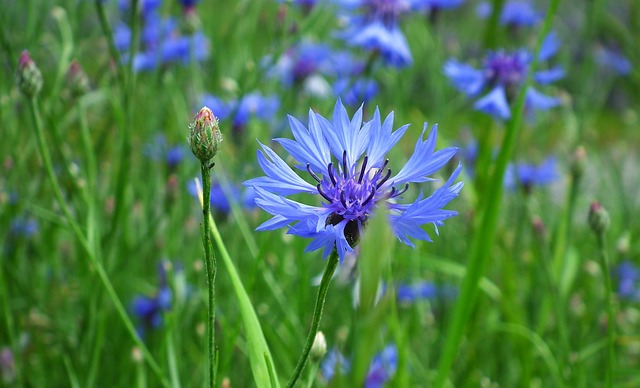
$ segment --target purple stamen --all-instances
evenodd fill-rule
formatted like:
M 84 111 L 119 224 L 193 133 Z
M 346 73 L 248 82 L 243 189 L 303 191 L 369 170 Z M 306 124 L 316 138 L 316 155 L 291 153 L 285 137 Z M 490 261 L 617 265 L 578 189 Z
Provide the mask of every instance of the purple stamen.
M 347 178 L 348 180 L 347 162 L 347 152 L 345 149 L 343 152 L 343 171 L 345 181 Z
M 387 171 L 386 175 L 381 181 L 377 183 L 377 186 L 380 187 L 389 179 L 392 173 L 393 172 L 389 169 L 387 169 Z
M 345 209 L 345 211 L 348 207 L 346 202 L 346 198 L 345 193 L 343 190 L 340 195 L 340 200 Z
M 321 181 L 317 175 L 310 169 L 310 164 L 308 163 L 306 167 L 308 172 L 312 177 L 314 179 L 319 183 L 321 182 Z
M 368 204 L 373 198 L 376 192 L 376 186 L 372 186 L 371 192 L 369 196 L 367 198 L 362 204 L 362 206 L 364 206 Z
M 328 168 L 328 173 L 331 181 L 334 186 L 336 186 L 337 182 L 333 172 L 334 171 L 333 167 L 333 163 L 329 163 Z
M 368 156 L 365 156 L 363 160 L 363 162 L 360 174 L 358 181 L 358 184 L 361 184 L 364 176 L 368 160 Z
M 316 186 L 319 193 L 322 196 L 328 201 L 330 202 L 328 203 L 333 203 L 333 201 L 322 189 L 321 184 L 319 184 Z

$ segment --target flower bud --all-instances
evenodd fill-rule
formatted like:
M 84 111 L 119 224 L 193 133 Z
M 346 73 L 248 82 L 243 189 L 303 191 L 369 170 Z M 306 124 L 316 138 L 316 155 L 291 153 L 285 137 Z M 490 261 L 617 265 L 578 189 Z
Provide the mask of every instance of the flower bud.
M 586 151 L 583 146 L 579 146 L 575 151 L 572 157 L 570 166 L 571 174 L 575 180 L 579 180 L 584 173 L 586 165 Z
M 24 50 L 21 55 L 19 61 L 17 73 L 17 81 L 18 87 L 23 94 L 28 97 L 32 97 L 38 94 L 42 88 L 43 80 L 42 75 L 35 63 L 31 58 L 27 50 Z
M 608 229 L 610 222 L 609 214 L 599 202 L 595 201 L 591 205 L 588 220 L 591 228 L 596 234 L 601 235 Z
M 324 335 L 321 331 L 317 331 L 314 340 L 310 353 L 312 360 L 318 361 L 322 359 L 326 355 L 327 351 L 327 345 L 326 340 Z
M 80 65 L 76 60 L 73 60 L 70 65 L 67 74 L 67 84 L 71 92 L 74 97 L 78 97 L 83 95 L 87 93 L 90 89 L 90 83 L 88 77 Z
M 190 133 L 189 142 L 191 150 L 196 157 L 203 163 L 208 163 L 218 152 L 219 146 L 223 139 L 219 129 L 218 120 L 210 109 L 205 106 L 198 113 L 195 117 L 193 122 L 190 126 Z

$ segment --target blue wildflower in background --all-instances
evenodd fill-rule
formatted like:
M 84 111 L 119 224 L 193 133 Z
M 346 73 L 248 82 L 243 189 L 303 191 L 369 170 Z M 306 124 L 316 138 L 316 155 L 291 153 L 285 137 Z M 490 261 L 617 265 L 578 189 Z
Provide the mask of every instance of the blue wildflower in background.
M 461 170 L 460 165 L 444 185 L 425 199 L 421 193 L 413 203 L 405 204 L 398 203 L 411 184 L 432 181 L 429 176 L 444 166 L 456 154 L 457 148 L 446 148 L 434 153 L 437 134 L 437 125 L 433 126 L 427 140 L 422 140 L 427 128 L 426 122 L 413 154 L 396 175 L 392 174 L 386 154 L 400 139 L 408 128 L 408 124 L 393 132 L 393 112 L 382 122 L 377 108 L 371 121 L 363 123 L 361 107 L 351 119 L 339 99 L 335 106 L 332 122 L 310 110 L 308 128 L 289 115 L 289 121 L 295 140 L 281 138 L 276 140 L 297 162 L 295 167 L 315 182 L 311 184 L 302 178 L 279 156 L 269 147 L 262 144 L 257 153 L 258 162 L 267 176 L 250 179 L 244 184 L 255 189 L 257 205 L 274 216 L 259 226 L 257 230 L 273 230 L 287 225 L 288 233 L 312 239 L 305 251 L 323 249 L 323 258 L 336 249 L 341 261 L 356 245 L 368 219 L 379 205 L 389 208 L 390 225 L 397 238 L 407 245 L 414 246 L 410 239 L 432 240 L 422 226 L 428 222 L 440 227 L 444 220 L 458 213 L 441 208 L 458 195 L 464 183 L 454 183 Z M 297 193 L 311 194 L 324 201 L 321 206 L 307 205 L 285 197 Z
M 412 56 L 404 34 L 399 27 L 399 18 L 415 9 L 418 2 L 399 0 L 333 0 L 347 12 L 347 27 L 340 35 L 349 45 L 362 48 L 372 53 L 379 53 L 386 64 L 396 67 L 405 67 L 412 64 Z
M 201 105 L 209 107 L 220 121 L 230 120 L 232 125 L 232 134 L 236 136 L 243 134 L 245 129 L 251 118 L 255 118 L 264 121 L 269 121 L 273 119 L 280 106 L 280 100 L 274 95 L 264 96 L 257 92 L 253 92 L 243 96 L 239 99 L 227 101 L 221 99 L 215 96 L 207 94 L 203 96 Z
M 597 63 L 603 67 L 610 70 L 619 75 L 627 75 L 631 73 L 632 67 L 631 63 L 627 57 L 622 54 L 619 50 L 601 46 L 595 50 L 595 58 Z
M 450 286 L 439 286 L 431 282 L 422 282 L 410 285 L 404 284 L 398 286 L 396 292 L 396 296 L 399 302 L 408 303 L 424 299 L 432 299 L 440 297 L 450 298 L 455 296 L 457 294 L 457 290 Z
M 547 185 L 558 179 L 557 164 L 555 157 L 549 157 L 539 165 L 523 163 L 513 164 L 508 165 L 505 173 L 504 184 L 508 189 L 514 190 L 521 187 L 527 193 L 531 191 L 533 187 Z
M 159 263 L 158 268 L 160 281 L 160 285 L 156 294 L 150 297 L 141 295 L 135 297 L 131 305 L 132 312 L 138 319 L 140 323 L 137 327 L 138 336 L 144 336 L 147 330 L 156 329 L 162 325 L 163 321 L 163 313 L 171 308 L 172 300 L 172 292 L 167 281 L 167 271 L 165 267 L 165 263 Z
M 256 198 L 254 190 L 250 188 L 241 189 L 239 185 L 231 183 L 230 182 L 224 186 L 221 182 L 213 181 L 211 185 L 210 204 L 213 209 L 223 214 L 228 214 L 231 210 L 231 202 L 234 201 L 238 202 L 241 207 L 247 210 L 255 209 L 255 198 Z M 198 197 L 197 187 L 194 181 L 190 181 L 187 185 L 187 192 L 195 198 Z
M 155 136 L 152 141 L 143 145 L 142 149 L 143 155 L 155 161 L 164 161 L 169 169 L 170 171 L 175 170 L 182 161 L 186 154 L 184 146 L 180 145 L 168 145 L 164 135 L 160 134 Z
M 20 237 L 27 238 L 32 236 L 37 232 L 39 228 L 38 224 L 36 220 L 32 218 L 20 217 L 16 217 L 11 221 L 10 228 L 10 235 L 16 238 Z
M 529 27 L 534 26 L 540 22 L 544 16 L 543 13 L 536 10 L 530 1 L 516 0 L 518 1 L 508 1 L 504 3 L 499 19 L 501 24 L 512 28 L 523 27 Z M 492 11 L 492 5 L 487 2 L 482 2 L 476 9 L 478 15 L 482 18 L 486 18 L 490 16 Z
M 389 345 L 381 352 L 375 355 L 371 363 L 365 379 L 364 388 L 379 388 L 383 387 L 385 383 L 395 375 L 397 369 L 398 359 L 397 349 L 395 345 Z M 336 374 L 343 375 L 350 372 L 350 360 L 344 357 L 337 349 L 333 349 L 327 355 L 321 366 L 322 376 L 327 381 L 331 381 Z
M 629 261 L 624 261 L 618 265 L 616 273 L 618 280 L 618 293 L 621 298 L 628 299 L 634 301 L 640 301 L 640 269 L 631 262 Z
M 477 69 L 469 65 L 461 63 L 454 59 L 448 60 L 444 66 L 444 72 L 451 80 L 455 87 L 471 98 L 483 95 L 474 102 L 474 108 L 497 118 L 505 120 L 511 118 L 511 106 L 518 94 L 521 87 L 528 75 L 533 56 L 529 51 L 523 49 L 513 52 L 509 52 L 501 50 L 489 52 L 485 58 L 481 69 Z M 525 108 L 532 110 L 547 110 L 560 104 L 560 98 L 546 96 L 531 86 L 526 91 Z M 536 82 L 541 85 L 547 85 L 564 77 L 565 73 L 561 67 L 554 67 L 550 69 L 535 72 L 532 83 Z M 559 46 L 556 36 L 552 32 L 544 41 L 539 54 L 539 61 L 545 61 L 555 54 Z

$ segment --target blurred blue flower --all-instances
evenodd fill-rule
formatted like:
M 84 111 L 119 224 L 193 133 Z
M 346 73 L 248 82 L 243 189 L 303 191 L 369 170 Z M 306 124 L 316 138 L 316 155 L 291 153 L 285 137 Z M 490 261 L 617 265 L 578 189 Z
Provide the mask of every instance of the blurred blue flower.
M 200 2 L 200 0 L 199 0 L 179 0 L 183 7 L 188 9 L 191 8 L 196 7 L 194 6 Z
M 133 313 L 137 318 L 140 323 L 137 327 L 138 335 L 143 337 L 147 330 L 159 328 L 163 322 L 163 313 L 171 308 L 172 300 L 172 292 L 168 285 L 165 263 L 161 262 L 158 266 L 159 276 L 159 288 L 156 294 L 150 297 L 142 295 L 135 296 L 131 305 L 131 309 Z
M 397 348 L 393 345 L 389 345 L 380 353 L 375 356 L 371 364 L 365 380 L 365 388 L 382 388 L 387 381 L 394 376 L 397 369 L 398 359 Z
M 147 18 L 154 14 L 159 8 L 162 4 L 162 0 L 140 0 L 139 5 L 141 12 L 143 18 Z M 128 18 L 129 9 L 131 0 L 119 0 L 119 4 L 118 2 L 120 12 L 124 15 L 125 18 Z
M 213 209 L 223 214 L 228 214 L 231 210 L 231 201 L 237 201 L 239 205 L 248 210 L 255 208 L 255 193 L 252 189 L 247 188 L 243 191 L 239 185 L 230 183 L 223 187 L 221 182 L 213 181 L 211 185 L 210 198 L 210 204 Z M 194 181 L 189 181 L 187 185 L 187 190 L 189 194 L 196 198 L 197 198 L 197 187 Z
M 169 146 L 164 135 L 160 134 L 155 136 L 151 141 L 143 145 L 142 149 L 143 155 L 155 161 L 164 161 L 170 169 L 175 169 L 181 162 L 186 154 L 184 145 L 177 145 Z
M 456 8 L 462 5 L 465 0 L 410 0 L 415 10 L 425 10 L 431 13 L 437 12 L 441 10 Z
M 221 121 L 227 120 L 231 120 L 233 132 L 241 132 L 246 126 L 252 117 L 264 121 L 271 121 L 279 109 L 280 103 L 278 97 L 274 95 L 264 96 L 257 92 L 253 92 L 242 96 L 239 100 L 224 101 L 217 97 L 209 94 L 204 95 L 202 99 L 203 105 L 209 107 L 217 118 Z
M 640 301 L 640 268 L 639 268 L 629 261 L 624 261 L 618 265 L 616 273 L 618 280 L 618 293 L 621 298 L 628 299 L 634 301 Z
M 440 297 L 444 297 L 448 298 L 453 297 L 457 294 L 457 290 L 453 287 L 449 286 L 439 286 L 431 282 L 420 282 L 420 283 L 409 285 L 402 284 L 397 287 L 396 295 L 399 302 L 412 302 L 423 299 L 432 299 Z
M 509 1 L 505 2 L 500 15 L 500 24 L 513 27 L 529 27 L 538 24 L 544 16 L 542 12 L 538 12 L 533 6 L 530 1 L 522 0 L 515 1 Z M 482 18 L 486 18 L 490 16 L 492 11 L 492 5 L 487 2 L 481 2 L 476 9 L 478 15 Z
M 397 349 L 395 345 L 389 345 L 381 352 L 375 355 L 371 363 L 366 377 L 364 386 L 367 388 L 379 388 L 383 387 L 385 383 L 395 375 L 397 369 L 398 359 Z M 337 369 L 340 375 L 348 374 L 350 370 L 350 360 L 346 359 L 337 349 L 333 349 L 327 355 L 321 365 L 322 375 L 326 381 L 330 381 L 336 375 Z
M 332 48 L 327 44 L 311 42 L 304 40 L 290 48 L 279 58 L 273 67 L 269 71 L 269 75 L 278 78 L 282 84 L 288 87 L 295 85 L 307 86 L 305 84 L 309 78 L 331 76 L 335 74 L 335 67 L 333 62 L 335 54 Z M 270 57 L 266 57 L 263 61 L 269 63 Z
M 10 232 L 11 236 L 16 237 L 23 237 L 25 238 L 33 236 L 38 230 L 39 226 L 36 220 L 32 218 L 20 217 L 16 217 L 11 221 L 10 228 Z
M 385 206 L 390 210 L 389 219 L 392 230 L 398 239 L 407 245 L 414 246 L 409 238 L 432 241 L 421 225 L 431 223 L 437 227 L 443 225 L 444 220 L 458 213 L 441 208 L 458 195 L 464 183 L 454 183 L 461 170 L 460 165 L 444 185 L 426 199 L 422 194 L 411 204 L 398 203 L 411 184 L 434 180 L 428 177 L 446 164 L 456 152 L 457 148 L 446 148 L 434 153 L 438 126 L 434 125 L 427 139 L 422 139 L 427 129 L 426 123 L 416 144 L 414 153 L 396 175 L 392 176 L 386 153 L 397 143 L 407 130 L 408 124 L 393 132 L 393 112 L 382 122 L 377 108 L 372 120 L 362 124 L 362 106 L 351 119 L 339 99 L 335 106 L 332 122 L 310 110 L 308 128 L 289 115 L 289 121 L 295 140 L 280 138 L 275 140 L 297 161 L 296 168 L 307 172 L 316 184 L 312 185 L 298 175 L 268 146 L 261 144 L 262 149 L 257 152 L 258 162 L 266 175 L 246 181 L 244 185 L 255 188 L 257 205 L 275 217 L 258 226 L 258 230 L 273 230 L 287 225 L 288 233 L 312 239 L 305 251 L 323 249 L 323 258 L 336 248 L 341 262 L 347 253 L 352 252 L 367 221 L 377 206 Z M 284 197 L 296 193 L 308 193 L 326 201 L 322 206 L 307 205 Z
M 335 82 L 333 86 L 334 93 L 336 97 L 340 98 L 349 106 L 355 106 L 367 103 L 377 95 L 378 91 L 378 86 L 377 82 L 371 79 L 360 78 L 353 80 L 346 78 L 342 78 Z
M 627 57 L 625 56 L 618 50 L 601 46 L 596 49 L 595 56 L 596 62 L 602 66 L 607 69 L 613 70 L 616 74 L 621 75 L 627 75 L 631 73 L 632 67 L 631 63 Z
M 386 64 L 396 67 L 405 67 L 412 64 L 412 56 L 406 39 L 398 24 L 399 19 L 402 15 L 418 9 L 421 2 L 401 0 L 333 0 L 347 12 L 347 28 L 338 35 L 352 46 L 360 47 L 370 52 L 380 54 Z
M 474 102 L 474 108 L 497 118 L 505 120 L 511 118 L 511 110 L 510 105 L 516 98 L 520 88 L 526 79 L 533 56 L 530 52 L 523 50 L 508 52 L 502 50 L 488 53 L 480 70 L 452 59 L 447 62 L 444 67 L 444 72 L 451 80 L 455 87 L 470 97 L 475 97 L 483 93 L 487 93 Z M 525 107 L 529 109 L 544 110 L 560 105 L 560 99 L 544 95 L 530 86 L 526 93 Z M 565 73 L 561 67 L 555 67 L 548 70 L 537 71 L 533 76 L 533 81 L 541 85 L 546 85 L 564 77 Z M 539 54 L 540 61 L 544 61 L 552 57 L 560 46 L 554 33 L 550 33 L 544 41 Z
M 162 18 L 152 7 L 151 11 L 144 17 L 140 36 L 141 42 L 140 51 L 136 53 L 133 59 L 133 67 L 135 71 L 143 71 L 154 70 L 160 66 L 175 63 L 187 64 L 192 61 L 205 61 L 209 55 L 209 41 L 200 30 L 190 35 L 181 35 L 178 23 L 172 18 Z M 123 52 L 123 61 L 128 61 L 129 56 L 128 51 L 132 36 L 129 26 L 123 23 L 118 23 L 114 31 L 114 43 L 117 49 Z
M 521 163 L 508 165 L 505 173 L 504 184 L 508 189 L 514 190 L 519 187 L 524 189 L 528 193 L 533 187 L 537 186 L 548 185 L 558 179 L 557 164 L 555 157 L 549 157 L 538 166 L 531 164 Z

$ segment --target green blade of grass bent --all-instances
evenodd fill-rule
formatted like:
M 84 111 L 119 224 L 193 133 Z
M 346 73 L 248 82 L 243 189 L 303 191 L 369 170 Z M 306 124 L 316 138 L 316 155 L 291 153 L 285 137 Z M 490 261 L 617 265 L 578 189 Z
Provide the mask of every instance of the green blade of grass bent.
M 221 257 L 231 281 L 239 306 L 245 330 L 249 360 L 254 379 L 258 387 L 271 386 L 279 387 L 278 381 L 278 377 L 272 362 L 268 362 L 268 360 L 273 360 L 256 313 L 235 267 L 235 266 L 228 253 L 220 235 L 213 217 L 209 214 L 211 225 L 211 232 Z M 203 198 L 200 183 L 196 178 L 196 183 L 198 196 L 201 207 L 203 204 Z

